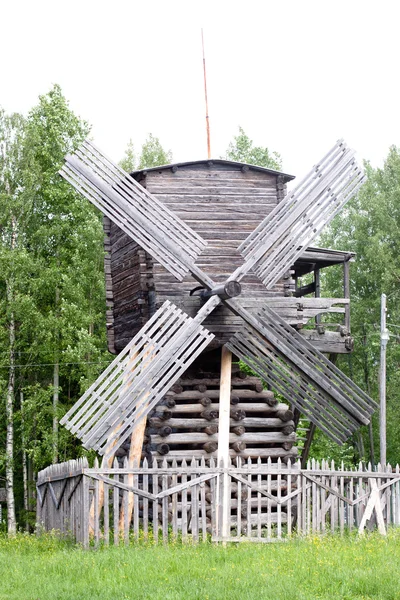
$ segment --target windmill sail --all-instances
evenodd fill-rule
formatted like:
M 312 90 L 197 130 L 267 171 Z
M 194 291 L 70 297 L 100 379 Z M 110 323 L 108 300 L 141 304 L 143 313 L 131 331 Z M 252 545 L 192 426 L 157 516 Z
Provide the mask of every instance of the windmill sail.
M 229 300 L 229 304 L 247 322 L 242 330 L 230 339 L 227 347 L 284 396 L 287 401 L 294 404 L 304 415 L 317 425 L 334 441 L 341 443 L 360 426 L 369 423 L 373 411 L 377 408 L 377 404 L 321 353 L 305 340 L 274 311 L 266 307 L 259 310 L 254 316 L 239 306 L 237 301 Z
M 218 295 L 213 295 L 193 320 L 168 301 L 162 306 L 61 421 L 82 440 L 84 446 L 107 456 L 113 454 L 209 343 L 214 336 L 201 326 L 202 321 L 220 302 Z M 244 319 L 244 327 L 229 342 L 228 347 L 339 444 L 344 441 L 359 425 L 368 423 L 376 404 L 327 359 L 269 308 L 262 308 L 254 316 L 242 308 L 239 301 L 230 299 L 223 301 L 233 312 Z M 85 142 L 74 155 L 67 157 L 60 174 L 148 252 L 156 260 L 180 280 L 189 272 L 206 287 L 213 289 L 215 284 L 194 262 L 207 243 L 164 205 L 106 157 L 91 142 Z M 289 194 L 239 247 L 246 263 L 227 280 L 240 279 L 252 268 L 267 287 L 271 287 L 293 263 L 306 245 L 310 243 L 363 183 L 364 176 L 354 159 L 353 154 L 343 142 L 339 142 L 293 192 Z
M 354 152 L 348 148 L 343 141 L 339 141 L 300 183 L 295 190 L 289 193 L 278 205 L 243 242 L 238 249 L 247 262 L 235 272 L 230 279 L 240 279 L 251 269 L 258 275 L 268 289 L 275 285 L 284 272 L 290 268 L 303 251 L 342 208 L 358 190 L 365 180 L 364 173 L 354 159 Z
M 203 239 L 162 203 L 134 180 L 131 176 L 109 160 L 91 143 L 86 140 L 74 155 L 68 155 L 59 173 L 82 194 L 178 279 L 182 280 L 207 244 Z
M 163 305 L 63 418 L 60 422 L 81 440 L 85 448 L 91 448 L 102 454 L 114 453 L 123 444 L 139 421 L 146 416 L 209 343 L 214 336 L 199 324 L 197 320 L 189 317 L 170 302 L 165 302 Z M 218 300 L 212 299 L 211 306 L 215 306 Z

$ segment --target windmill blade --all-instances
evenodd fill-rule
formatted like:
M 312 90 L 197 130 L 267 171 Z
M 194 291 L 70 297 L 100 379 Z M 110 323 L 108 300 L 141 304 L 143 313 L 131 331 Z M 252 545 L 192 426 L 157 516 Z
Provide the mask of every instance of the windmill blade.
M 112 454 L 122 445 L 142 419 L 146 416 L 209 343 L 215 337 L 200 324 L 219 302 L 219 298 L 213 295 L 193 320 L 173 304 L 167 301 L 161 307 L 102 374 L 68 412 L 60 422 L 81 440 L 85 448 L 92 448 L 107 457 Z
M 140 185 L 127 173 L 109 159 L 89 141 L 85 141 L 73 155 L 68 155 L 59 173 L 81 193 L 142 247 L 180 281 L 191 270 L 196 259 L 207 245 L 204 240 L 161 202 Z
M 284 272 L 288 270 L 302 253 L 304 248 L 311 244 L 321 231 L 356 193 L 365 180 L 364 172 L 354 159 L 354 152 L 348 148 L 343 141 L 339 141 L 329 152 L 312 170 L 293 191 L 289 193 L 238 248 L 246 262 L 229 279 L 240 280 L 251 268 L 259 277 L 268 289 L 274 286 Z
M 267 307 L 260 308 L 254 316 L 242 308 L 237 301 L 230 300 L 225 302 L 238 314 L 244 318 L 245 322 L 243 329 L 230 339 L 227 345 L 230 351 L 237 355 L 259 375 L 271 385 L 336 442 L 342 443 L 360 426 L 368 423 L 373 412 L 377 407 L 376 403 L 336 367 L 321 353 L 305 340 L 274 311 Z

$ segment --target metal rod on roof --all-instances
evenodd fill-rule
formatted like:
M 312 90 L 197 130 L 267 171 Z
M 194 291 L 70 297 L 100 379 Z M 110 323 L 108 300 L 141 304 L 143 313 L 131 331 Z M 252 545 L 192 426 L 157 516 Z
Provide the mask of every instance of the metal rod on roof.
M 203 60 L 204 82 L 205 97 L 206 111 L 206 120 L 207 142 L 207 153 L 209 160 L 211 157 L 210 133 L 209 115 L 208 112 L 207 84 L 206 77 L 206 66 L 205 59 L 204 44 L 203 29 L 201 29 L 202 44 L 203 56 Z

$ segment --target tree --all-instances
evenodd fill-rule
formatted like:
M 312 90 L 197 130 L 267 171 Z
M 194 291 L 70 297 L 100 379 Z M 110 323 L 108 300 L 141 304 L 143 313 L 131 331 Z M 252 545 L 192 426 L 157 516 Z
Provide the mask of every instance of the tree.
M 48 364 L 53 363 L 52 385 L 53 411 L 52 460 L 56 463 L 59 453 L 59 434 L 58 430 L 60 393 L 64 392 L 62 400 L 67 400 L 61 380 L 74 378 L 91 380 L 94 372 L 89 363 L 99 358 L 105 338 L 104 308 L 103 235 L 100 213 L 68 183 L 57 174 L 65 154 L 74 150 L 88 134 L 89 127 L 70 110 L 59 86 L 55 85 L 48 94 L 40 97 L 38 105 L 30 112 L 27 121 L 25 148 L 27 190 L 33 199 L 34 206 L 30 223 L 30 248 L 41 265 L 41 276 L 35 287 L 34 294 L 41 313 L 41 330 L 37 337 L 41 340 L 42 356 Z M 84 369 L 79 365 L 61 366 L 66 363 L 80 362 L 86 365 Z
M 14 423 L 15 377 L 16 327 L 18 297 L 20 290 L 20 275 L 24 268 L 23 263 L 24 253 L 23 240 L 20 230 L 20 221 L 23 215 L 24 207 L 20 195 L 22 184 L 20 175 L 22 147 L 21 143 L 24 135 L 24 120 L 19 114 L 6 115 L 4 111 L 0 109 L 0 216 L 0 255 L 1 277 L 0 283 L 3 288 L 3 347 L 7 347 L 7 359 L 8 378 L 6 392 L 6 433 L 5 466 L 7 502 L 7 522 L 9 535 L 15 535 L 16 531 L 15 499 L 14 492 Z
M 138 169 L 149 168 L 169 164 L 172 162 L 172 153 L 170 150 L 166 151 L 163 148 L 158 138 L 154 136 L 150 133 L 147 139 L 142 146 L 141 154 L 139 160 Z
M 0 112 L 0 342 L 0 392 L 5 397 L 6 411 L 0 411 L 0 441 L 6 452 L 0 452 L 0 478 L 5 474 L 9 491 L 8 506 L 9 532 L 15 530 L 14 490 L 16 513 L 23 504 L 27 507 L 28 477 L 32 480 L 34 471 L 45 466 L 60 456 L 64 459 L 79 455 L 84 452 L 74 438 L 64 429 L 58 430 L 58 418 L 70 407 L 110 360 L 106 344 L 103 230 L 101 214 L 57 174 L 65 154 L 72 151 L 88 133 L 88 126 L 71 112 L 59 86 L 54 86 L 39 102 L 26 119 Z
M 239 127 L 239 133 L 230 143 L 226 152 L 225 158 L 229 160 L 251 164 L 277 170 L 281 170 L 282 166 L 281 156 L 275 151 L 271 152 L 267 147 L 255 146 L 253 142 L 244 131 L 242 127 Z
M 130 139 L 126 150 L 123 159 L 119 162 L 120 167 L 128 173 L 130 173 L 136 169 L 137 159 L 132 139 Z
M 379 334 L 381 293 L 386 293 L 388 298 L 388 327 L 392 334 L 387 350 L 388 448 L 388 461 L 394 463 L 400 461 L 400 373 L 399 369 L 400 355 L 399 335 L 400 331 L 400 261 L 400 150 L 392 146 L 382 169 L 374 169 L 366 162 L 367 181 L 358 194 L 333 221 L 321 240 L 321 246 L 354 251 L 357 259 L 351 266 L 351 312 L 352 334 L 355 339 L 355 349 L 354 354 L 340 357 L 340 365 L 358 384 L 377 400 L 378 396 L 378 372 L 380 343 Z M 340 296 L 342 287 L 341 274 L 334 269 L 327 269 L 324 275 L 326 295 Z M 379 436 L 377 417 L 374 421 L 375 445 Z

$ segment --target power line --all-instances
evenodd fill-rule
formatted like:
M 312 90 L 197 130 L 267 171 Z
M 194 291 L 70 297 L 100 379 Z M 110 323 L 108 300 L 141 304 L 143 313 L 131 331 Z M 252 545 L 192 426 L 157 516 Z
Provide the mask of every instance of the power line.
M 53 366 L 57 365 L 62 366 L 85 365 L 98 365 L 98 366 L 106 364 L 110 364 L 109 361 L 97 362 L 81 361 L 83 362 L 76 362 L 60 363 L 62 362 L 54 363 L 35 363 L 23 364 L 9 365 L 11 364 L 5 365 L 0 365 L 0 368 L 12 368 L 10 367 L 19 368 L 39 367 L 44 366 Z

